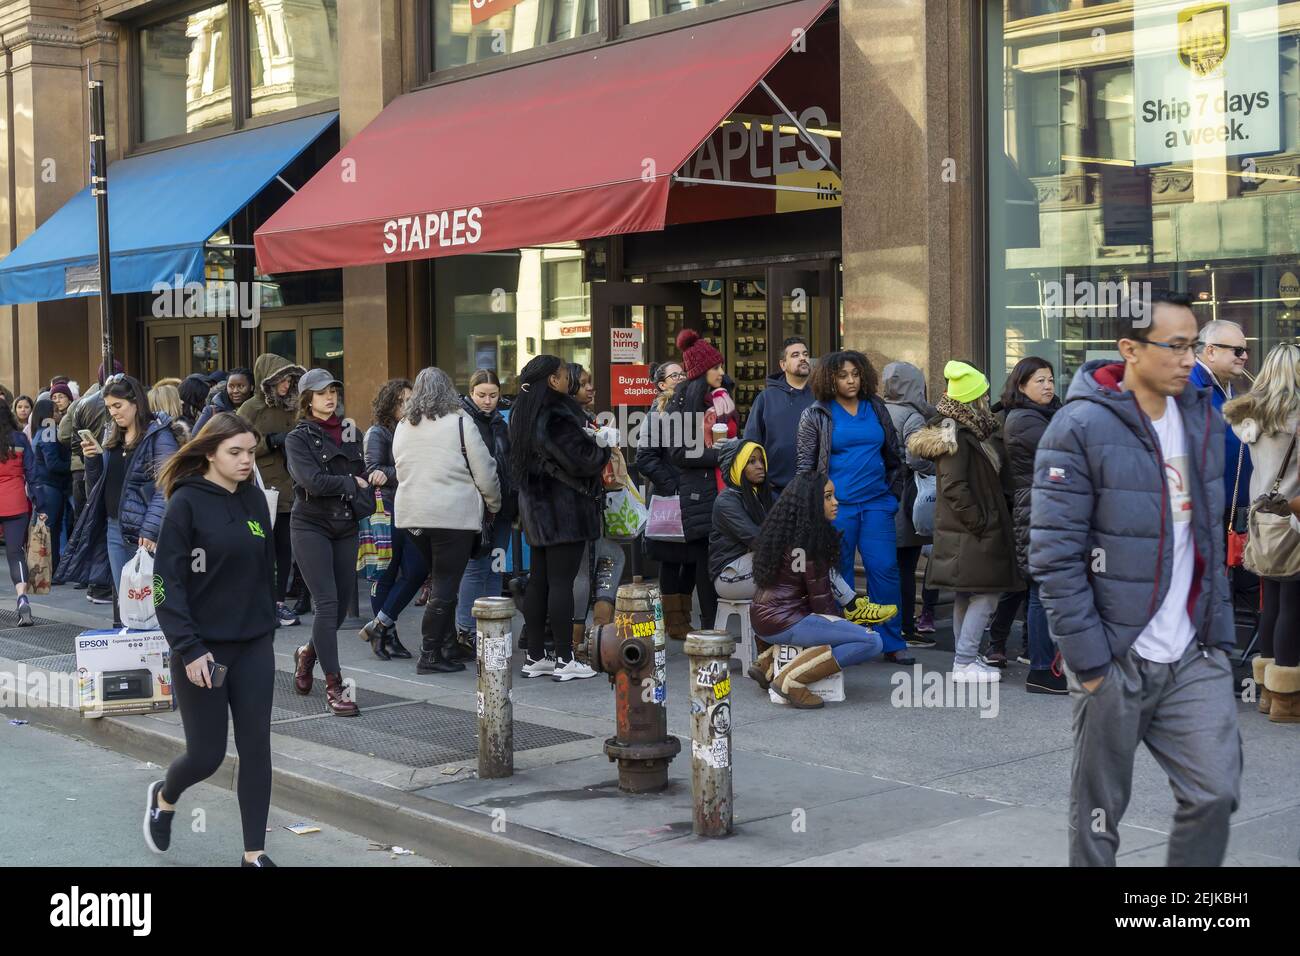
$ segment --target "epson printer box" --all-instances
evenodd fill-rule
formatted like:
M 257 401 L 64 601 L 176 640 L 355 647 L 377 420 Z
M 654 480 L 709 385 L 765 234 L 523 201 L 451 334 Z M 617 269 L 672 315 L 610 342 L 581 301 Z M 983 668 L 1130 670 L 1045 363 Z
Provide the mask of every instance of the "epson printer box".
M 161 630 L 109 630 L 84 631 L 76 640 L 76 659 L 82 717 L 100 717 L 110 715 L 145 714 L 173 710 L 175 706 L 170 670 L 171 650 Z

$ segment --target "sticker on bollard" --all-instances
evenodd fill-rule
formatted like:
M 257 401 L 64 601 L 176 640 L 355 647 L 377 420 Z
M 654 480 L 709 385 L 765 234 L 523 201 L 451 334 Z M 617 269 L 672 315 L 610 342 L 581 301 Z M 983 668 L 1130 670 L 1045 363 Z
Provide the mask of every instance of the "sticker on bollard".
M 479 640 L 484 641 L 484 665 L 486 669 L 494 671 L 508 669 L 511 655 L 510 650 L 510 637 L 486 637 L 480 633 Z
M 485 698 L 484 693 L 480 691 L 477 694 L 477 716 L 482 719 L 485 715 Z
M 730 766 L 729 741 L 726 737 L 718 737 L 705 746 L 697 742 L 692 742 L 692 753 L 694 757 L 714 769 L 724 769 Z

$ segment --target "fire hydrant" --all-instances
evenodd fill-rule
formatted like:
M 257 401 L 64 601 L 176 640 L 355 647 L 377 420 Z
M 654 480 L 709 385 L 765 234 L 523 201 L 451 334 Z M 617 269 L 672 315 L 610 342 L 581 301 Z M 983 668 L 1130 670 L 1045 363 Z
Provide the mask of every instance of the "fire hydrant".
M 618 588 L 613 623 L 590 628 L 575 651 L 577 657 L 597 671 L 608 675 L 616 694 L 616 735 L 605 741 L 604 749 L 610 760 L 619 763 L 619 790 L 632 794 L 662 789 L 667 783 L 669 762 L 680 752 L 680 741 L 667 733 L 666 668 L 666 638 L 658 589 L 636 581 Z

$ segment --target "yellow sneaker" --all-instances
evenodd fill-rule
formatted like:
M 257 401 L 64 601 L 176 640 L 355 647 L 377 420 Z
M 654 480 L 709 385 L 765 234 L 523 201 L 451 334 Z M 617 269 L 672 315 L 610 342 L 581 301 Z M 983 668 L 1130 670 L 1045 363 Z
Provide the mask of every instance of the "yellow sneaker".
M 897 615 L 898 609 L 897 605 L 884 605 L 873 603 L 864 597 L 858 597 L 854 603 L 845 608 L 845 614 L 846 618 L 856 624 L 863 626 L 877 625 L 886 622 Z

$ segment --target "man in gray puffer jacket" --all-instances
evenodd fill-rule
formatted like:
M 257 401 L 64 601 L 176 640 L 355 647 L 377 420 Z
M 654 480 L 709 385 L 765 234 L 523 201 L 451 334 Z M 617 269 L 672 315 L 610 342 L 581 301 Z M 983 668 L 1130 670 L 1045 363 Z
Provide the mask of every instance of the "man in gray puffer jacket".
M 1197 326 L 1185 295 L 1158 291 L 1150 303 L 1128 304 L 1133 319 L 1119 319 L 1118 348 L 1125 361 L 1097 360 L 1085 364 L 1074 377 L 1065 404 L 1045 431 L 1037 452 L 1032 495 L 1029 565 L 1065 663 L 1073 705 L 1074 752 L 1070 821 L 1070 865 L 1113 865 L 1119 842 L 1117 826 L 1129 801 L 1135 750 L 1143 741 L 1167 774 L 1178 804 L 1166 858 L 1169 865 L 1219 865 L 1226 850 L 1230 819 L 1238 803 L 1242 755 L 1229 653 L 1236 640 L 1223 554 L 1223 426 L 1207 392 L 1189 384 Z

